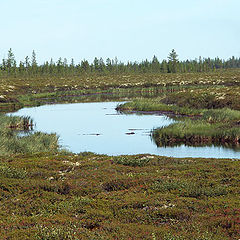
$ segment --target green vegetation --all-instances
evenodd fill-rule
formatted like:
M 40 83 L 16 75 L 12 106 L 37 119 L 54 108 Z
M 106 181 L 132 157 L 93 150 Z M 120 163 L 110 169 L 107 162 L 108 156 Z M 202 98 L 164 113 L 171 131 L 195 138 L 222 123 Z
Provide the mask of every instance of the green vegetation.
M 178 91 L 183 88 L 180 86 L 172 86 L 168 87 L 149 87 L 141 88 L 137 87 L 133 88 L 112 88 L 104 90 L 99 88 L 97 89 L 86 89 L 63 91 L 47 92 L 31 94 L 27 94 L 21 95 L 16 97 L 15 102 L 9 103 L 9 105 L 16 109 L 20 108 L 24 106 L 39 106 L 45 104 L 63 103 L 82 102 L 90 102 L 113 101 L 117 101 L 131 99 L 134 97 L 148 97 L 152 98 L 164 92 L 174 91 Z M 5 111 L 7 104 L 0 104 L 0 110 Z
M 34 105 L 46 103 L 83 101 L 78 96 L 89 92 L 96 93 L 113 92 L 116 88 L 124 92 L 129 91 L 129 88 L 146 88 L 155 87 L 169 91 L 177 91 L 183 88 L 195 88 L 201 86 L 217 86 L 222 87 L 239 85 L 239 75 L 240 60 L 233 57 L 229 60 L 211 59 L 202 59 L 196 60 L 178 61 L 177 55 L 174 50 L 170 52 L 168 59 L 161 62 L 154 56 L 151 62 L 147 60 L 140 63 L 131 63 L 125 64 L 120 62 L 116 59 L 112 60 L 108 59 L 104 63 L 103 59 L 94 59 L 93 63 L 89 63 L 85 60 L 76 65 L 72 59 L 70 64 L 66 59 L 61 58 L 56 62 L 51 60 L 39 65 L 36 58 L 36 53 L 33 51 L 31 59 L 27 56 L 24 61 L 17 64 L 12 50 L 10 48 L 6 59 L 3 59 L 0 65 L 0 110 L 5 111 L 13 111 L 29 104 L 29 100 L 37 100 L 42 93 L 42 98 L 47 98 L 52 97 L 49 101 L 40 99 L 40 101 L 30 101 L 30 105 Z M 68 96 L 63 92 L 68 92 Z
M 180 122 L 174 123 L 168 126 L 153 130 L 152 136 L 158 146 L 175 145 L 182 144 L 198 146 L 215 144 L 233 147 L 240 147 L 240 120 L 239 101 L 236 101 L 237 92 L 233 94 L 239 87 L 228 87 L 226 88 L 190 89 L 185 89 L 181 91 L 164 95 L 160 98 L 156 99 L 138 99 L 118 106 L 117 110 L 126 112 L 137 111 L 151 111 L 163 113 L 171 113 L 178 115 L 191 116 L 191 119 L 183 118 L 179 118 Z M 233 108 L 220 108 L 223 106 Z
M 48 134 L 37 132 L 33 134 L 28 132 L 33 126 L 32 120 L 28 117 L 23 117 L 7 116 L 0 114 L 0 156 L 21 153 L 27 153 L 56 151 L 59 149 L 58 142 L 58 137 L 54 134 Z M 21 133 L 25 133 L 25 135 L 21 136 Z
M 167 127 L 158 128 L 153 131 L 153 138 L 159 147 L 160 146 L 172 145 L 183 144 L 196 146 L 207 145 L 212 145 L 212 144 L 229 146 L 231 147 L 235 146 L 239 147 L 240 141 L 239 143 L 240 135 L 240 130 L 239 126 L 226 126 L 226 123 L 216 123 L 212 124 L 205 121 L 197 121 L 185 120 L 185 121 L 177 123 L 172 124 Z
M 10 117 L 0 114 L 0 239 L 114 239 L 213 240 L 239 240 L 240 224 L 239 175 L 240 169 L 239 160 L 229 159 L 208 159 L 186 158 L 180 159 L 149 155 L 121 156 L 114 157 L 89 153 L 72 154 L 60 151 L 56 134 L 32 133 L 28 132 L 33 126 L 32 120 L 27 117 Z M 52 60 L 39 65 L 36 58 L 36 52 L 17 65 L 13 52 L 9 50 L 7 59 L 3 59 L 0 69 L 0 110 L 4 112 L 18 109 L 24 106 L 33 106 L 50 103 L 93 101 L 126 100 L 138 99 L 117 107 L 121 111 L 155 111 L 178 115 L 177 122 L 165 128 L 154 130 L 153 135 L 158 145 L 167 145 L 184 143 L 192 145 L 217 144 L 239 145 L 240 127 L 240 80 L 239 59 L 233 57 L 225 61 L 218 59 L 202 59 L 191 61 L 179 61 L 177 54 L 174 50 L 169 54 L 168 59 L 161 62 L 155 57 L 150 61 L 124 64 L 115 59 L 105 61 L 95 58 L 93 64 L 86 61 L 75 64 L 73 59 L 69 65 L 66 59 L 59 59 L 56 63 Z
M 145 112 L 156 112 L 168 114 L 168 113 L 172 113 L 176 115 L 198 115 L 202 114 L 203 110 L 192 109 L 187 107 L 179 107 L 175 105 L 168 105 L 161 102 L 163 98 L 156 98 L 152 99 L 136 99 L 132 101 L 123 104 L 119 104 L 116 109 L 117 110 L 121 112 L 127 113 L 128 112 L 130 113 L 134 111 Z
M 120 164 L 128 166 L 136 167 L 137 166 L 141 167 L 146 165 L 150 160 L 150 159 L 155 157 L 152 156 L 146 156 L 148 157 L 144 156 L 140 157 L 138 156 L 132 157 L 134 156 L 128 157 L 130 156 L 119 156 L 114 158 L 114 162 Z
M 181 107 L 188 107 L 197 109 L 202 108 L 212 109 L 223 108 L 228 108 L 238 110 L 240 110 L 240 104 L 238 100 L 240 96 L 240 87 L 236 84 L 233 86 L 218 87 L 214 86 L 210 87 L 207 90 L 201 87 L 193 89 L 187 89 L 173 93 L 167 95 L 163 100 L 164 103 L 169 104 L 173 104 L 177 105 Z
M 86 153 L 76 155 L 70 154 L 60 154 L 43 153 L 37 154 L 19 155 L 15 157 L 1 157 L 0 172 L 0 189 L 1 203 L 0 207 L 1 239 L 166 239 L 209 239 L 214 240 L 223 239 L 239 239 L 239 195 L 240 187 L 238 182 L 239 178 L 239 161 L 219 159 L 193 159 L 189 158 L 179 159 L 148 155 L 126 156 L 111 157 Z

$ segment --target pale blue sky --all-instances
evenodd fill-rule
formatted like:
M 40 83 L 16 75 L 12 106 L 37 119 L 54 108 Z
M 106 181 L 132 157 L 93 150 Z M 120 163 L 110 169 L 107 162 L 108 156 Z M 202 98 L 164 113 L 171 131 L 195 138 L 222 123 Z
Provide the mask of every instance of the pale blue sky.
M 0 0 L 0 21 L 1 25 L 0 46 L 0 58 L 6 56 L 8 48 L 12 48 L 18 60 L 22 59 L 27 55 L 31 55 L 32 50 L 35 49 L 39 63 L 52 57 L 55 61 L 60 57 L 73 58 L 78 62 L 85 58 L 92 61 L 94 57 L 112 58 L 116 56 L 122 61 L 140 61 L 147 58 L 151 59 L 154 54 L 160 59 L 165 59 L 172 48 L 176 49 L 180 59 L 193 59 L 199 56 L 228 58 L 234 55 L 240 58 L 240 0 L 120 0 L 5 0 Z

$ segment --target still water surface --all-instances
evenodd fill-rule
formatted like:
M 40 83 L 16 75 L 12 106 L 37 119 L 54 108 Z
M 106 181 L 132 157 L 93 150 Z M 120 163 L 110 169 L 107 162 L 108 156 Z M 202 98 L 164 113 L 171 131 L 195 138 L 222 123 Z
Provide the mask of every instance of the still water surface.
M 144 153 L 155 154 L 164 156 L 183 157 L 234 158 L 240 158 L 240 152 L 227 148 L 211 146 L 212 147 L 190 147 L 182 145 L 175 147 L 157 147 L 149 135 L 152 129 L 158 127 L 167 126 L 175 121 L 163 115 L 157 115 L 117 114 L 115 108 L 119 102 L 99 102 L 97 103 L 84 103 L 66 104 L 46 105 L 38 107 L 28 108 L 24 108 L 13 114 L 20 116 L 27 115 L 34 119 L 36 124 L 35 131 L 40 131 L 49 133 L 56 132 L 60 137 L 60 144 L 65 148 L 73 152 L 77 153 L 85 151 L 89 151 L 101 154 L 115 155 L 126 154 L 137 154 Z

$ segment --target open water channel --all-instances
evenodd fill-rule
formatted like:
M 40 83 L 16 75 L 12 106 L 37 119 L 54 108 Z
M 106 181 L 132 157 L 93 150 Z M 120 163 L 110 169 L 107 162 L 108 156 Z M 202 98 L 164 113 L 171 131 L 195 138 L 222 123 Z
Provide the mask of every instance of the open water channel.
M 38 107 L 28 108 L 24 108 L 11 115 L 25 116 L 30 116 L 34 121 L 36 125 L 33 131 L 39 131 L 49 133 L 56 133 L 59 135 L 60 143 L 63 147 L 75 153 L 87 151 L 103 154 L 111 155 L 132 154 L 139 154 L 143 153 L 154 154 L 163 156 L 184 157 L 226 158 L 236 158 L 240 159 L 240 151 L 234 149 L 214 146 L 196 147 L 191 147 L 183 145 L 172 147 L 157 147 L 150 135 L 151 130 L 155 128 L 169 125 L 175 121 L 166 116 L 154 114 L 149 115 L 129 114 L 120 114 L 115 109 L 119 102 L 98 102 L 96 103 L 81 103 L 67 104 L 45 105 Z

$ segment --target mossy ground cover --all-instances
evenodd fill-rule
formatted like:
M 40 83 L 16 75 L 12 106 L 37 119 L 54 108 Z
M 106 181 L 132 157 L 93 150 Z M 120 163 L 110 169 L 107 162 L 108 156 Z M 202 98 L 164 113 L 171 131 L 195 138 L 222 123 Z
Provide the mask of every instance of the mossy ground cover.
M 228 86 L 220 87 L 212 86 L 207 89 L 201 88 L 201 87 L 193 89 L 184 89 L 184 90 L 169 94 L 164 98 L 163 102 L 167 104 L 175 104 L 180 107 L 188 107 L 197 109 L 204 108 L 211 109 L 228 108 L 236 110 L 240 110 L 240 88 L 237 84 L 233 86 Z
M 195 73 L 173 74 L 125 74 L 86 76 L 84 75 L 68 77 L 40 76 L 25 77 L 21 78 L 17 77 L 9 77 L 0 76 L 0 110 L 4 111 L 17 109 L 29 105 L 34 105 L 46 103 L 61 102 L 68 102 L 83 101 L 78 96 L 90 92 L 95 93 L 101 91 L 110 91 L 117 88 L 121 89 L 144 88 L 155 87 L 164 88 L 166 87 L 174 91 L 179 89 L 188 87 L 192 88 L 202 86 L 212 86 L 216 87 L 223 86 L 239 86 L 240 80 L 240 73 L 239 69 L 230 70 L 222 70 L 206 73 Z M 64 92 L 69 92 L 67 97 Z M 71 100 L 71 95 L 76 95 L 72 98 Z M 45 102 L 42 98 L 45 98 Z M 46 98 L 51 98 L 47 100 Z
M 34 154 L 1 157 L 0 172 L 0 195 L 1 199 L 0 224 L 1 239 L 166 239 L 238 239 L 240 229 L 239 206 L 240 202 L 239 195 L 240 188 L 239 183 L 240 160 L 212 159 L 199 159 L 189 158 L 179 159 L 148 155 L 124 156 L 114 157 L 89 153 L 75 154 L 64 154 L 40 153 Z

